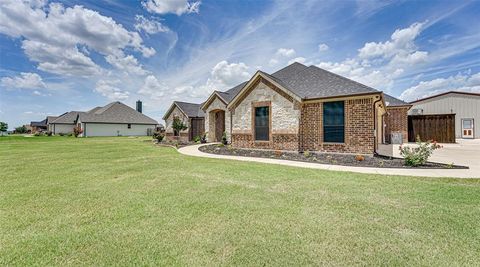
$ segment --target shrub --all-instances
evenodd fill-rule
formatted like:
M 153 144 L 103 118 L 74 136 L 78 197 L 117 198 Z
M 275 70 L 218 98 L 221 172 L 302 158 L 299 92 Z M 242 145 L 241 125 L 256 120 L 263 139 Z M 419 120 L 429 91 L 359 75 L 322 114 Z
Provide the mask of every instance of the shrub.
M 77 137 L 84 132 L 83 131 L 81 128 L 82 127 L 77 126 L 76 125 L 73 129 L 73 134 L 76 138 Z M 70 134 L 69 136 L 71 136 Z
M 73 135 L 73 133 L 72 133 L 65 134 L 69 137 L 72 137 Z
M 226 145 L 228 144 L 227 139 L 227 133 L 225 132 L 223 132 L 222 138 L 222 142 L 225 146 Z
M 159 131 L 155 131 L 152 136 L 153 138 L 153 139 L 157 140 L 158 143 L 162 142 L 164 138 L 165 137 L 163 133 Z
M 442 147 L 435 142 L 428 141 L 423 143 L 418 137 L 417 139 L 417 144 L 418 146 L 414 148 L 410 147 L 406 147 L 400 146 L 400 155 L 405 159 L 405 165 L 414 167 L 424 165 L 433 152 L 433 151 Z
M 42 136 L 45 135 L 41 132 L 36 132 L 35 131 L 34 136 Z
M 201 139 L 200 136 L 195 136 L 193 139 L 193 140 L 195 143 L 199 143 Z
M 207 133 L 209 132 L 205 132 L 202 137 L 200 141 L 202 143 L 207 143 L 207 139 L 206 141 Z
M 61 132 L 57 134 L 60 136 L 64 136 L 66 134 Z
M 311 153 L 308 151 L 304 151 L 303 155 L 307 158 L 311 156 Z
M 7 132 L 8 128 L 8 124 L 4 122 L 0 122 L 0 134 L 1 132 L 0 136 L 3 136 L 4 133 Z
M 27 133 L 27 129 L 24 125 L 22 126 L 16 127 L 15 129 L 15 133 L 21 133 L 19 134 Z
M 176 133 L 180 134 L 181 131 L 188 129 L 188 127 L 184 124 L 182 120 L 181 121 L 178 117 L 174 117 L 172 125 L 172 127 Z
M 48 136 L 52 136 L 53 132 L 52 134 L 52 131 L 47 131 L 46 134 Z

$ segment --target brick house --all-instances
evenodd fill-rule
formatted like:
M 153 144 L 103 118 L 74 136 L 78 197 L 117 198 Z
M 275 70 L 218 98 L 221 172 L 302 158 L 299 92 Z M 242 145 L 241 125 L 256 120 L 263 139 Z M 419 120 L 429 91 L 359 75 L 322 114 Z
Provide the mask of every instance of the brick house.
M 177 101 L 174 101 L 170 107 L 167 111 L 163 118 L 165 121 L 165 134 L 167 139 L 172 140 L 179 140 L 184 142 L 193 140 L 197 136 L 202 137 L 205 131 L 204 128 L 204 112 L 200 108 L 201 104 L 190 103 Z M 180 119 L 187 127 L 187 129 L 179 132 L 176 132 L 172 127 L 174 118 Z
M 375 153 L 379 144 L 389 141 L 386 135 L 393 133 L 402 133 L 405 140 L 407 132 L 407 113 L 411 105 L 377 90 L 315 66 L 306 66 L 299 63 L 294 63 L 270 75 L 259 70 L 248 80 L 224 92 L 215 91 L 200 107 L 205 115 L 205 127 L 208 142 L 219 141 L 223 132 L 226 132 L 228 141 L 235 147 L 246 148 L 303 151 L 312 151 L 371 154 Z

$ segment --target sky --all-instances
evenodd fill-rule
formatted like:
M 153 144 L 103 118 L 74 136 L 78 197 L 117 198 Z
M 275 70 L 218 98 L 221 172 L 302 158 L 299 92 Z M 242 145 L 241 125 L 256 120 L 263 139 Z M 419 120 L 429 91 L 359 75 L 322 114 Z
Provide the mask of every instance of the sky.
M 84 111 L 116 101 L 135 107 L 135 100 L 142 100 L 144 113 L 162 123 L 162 116 L 174 100 L 201 103 L 215 90 L 223 91 L 247 80 L 258 70 L 271 73 L 294 62 L 317 66 L 347 77 L 407 101 L 451 90 L 480 92 L 480 1 L 325 1 L 195 0 L 93 0 L 89 1 L 53 0 L 0 0 L 0 120 L 8 123 L 10 128 L 73 110 Z

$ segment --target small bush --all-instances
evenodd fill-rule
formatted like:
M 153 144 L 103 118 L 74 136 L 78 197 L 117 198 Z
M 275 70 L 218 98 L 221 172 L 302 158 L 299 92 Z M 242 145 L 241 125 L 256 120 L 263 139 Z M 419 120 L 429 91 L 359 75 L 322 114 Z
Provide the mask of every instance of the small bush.
M 200 136 L 195 136 L 193 139 L 193 140 L 195 143 L 199 143 L 201 139 Z
M 153 138 L 153 139 L 157 140 L 158 143 L 162 142 L 165 136 L 162 132 L 158 131 L 155 131 L 152 136 Z
M 400 146 L 400 155 L 405 159 L 405 165 L 414 167 L 418 166 L 423 165 L 427 162 L 429 157 L 430 157 L 434 150 L 441 148 L 442 147 L 435 142 L 428 141 L 423 143 L 418 137 L 417 142 L 418 147 L 413 148 Z
M 59 136 L 65 136 L 65 133 L 59 132 L 61 133 L 58 133 Z
M 53 132 L 51 131 L 47 131 L 46 134 L 48 136 L 52 136 Z
M 34 136 L 43 136 L 45 135 L 41 132 L 36 132 L 35 131 Z
M 225 131 L 222 136 L 222 142 L 225 146 L 226 145 L 228 144 L 227 139 L 227 134 Z
M 27 130 L 26 126 L 23 125 L 23 126 L 16 127 L 15 129 L 15 133 L 17 133 L 22 134 L 27 133 L 28 130 Z
M 304 151 L 303 156 L 304 154 L 304 157 L 308 158 L 309 156 L 310 158 L 311 154 L 309 151 Z
M 207 139 L 206 138 L 207 136 L 207 132 L 205 132 L 202 137 L 200 141 L 202 143 L 207 143 Z
M 68 133 L 67 135 L 68 137 L 72 137 L 73 135 L 73 133 Z

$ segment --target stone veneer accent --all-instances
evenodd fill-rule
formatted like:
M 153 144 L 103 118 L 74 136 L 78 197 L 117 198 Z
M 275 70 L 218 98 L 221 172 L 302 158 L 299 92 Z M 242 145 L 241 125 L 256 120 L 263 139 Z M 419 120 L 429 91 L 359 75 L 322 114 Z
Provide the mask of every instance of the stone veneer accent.
M 176 117 L 180 118 L 183 122 L 183 123 L 189 127 L 190 127 L 189 119 L 180 110 L 176 105 L 170 114 L 165 120 L 165 133 L 167 138 L 173 140 L 174 135 L 174 131 L 172 127 L 174 117 Z M 187 141 L 188 141 L 189 133 L 189 129 L 180 132 L 180 136 L 186 136 Z
M 227 109 L 226 104 L 216 96 L 212 102 L 209 105 L 205 111 L 205 132 L 207 132 L 207 142 L 216 142 L 215 135 L 215 111 L 221 110 L 225 111 L 225 130 L 227 134 L 227 141 L 231 143 L 231 132 L 230 113 Z
M 258 78 L 252 85 L 250 90 L 246 92 L 244 98 L 232 109 L 232 145 L 236 147 L 245 148 L 260 148 L 284 150 L 298 150 L 298 133 L 300 117 L 300 104 L 290 96 L 274 85 L 263 78 Z M 261 102 L 269 103 L 271 123 L 270 132 L 270 141 L 254 141 L 253 130 L 253 112 L 255 104 Z
M 372 96 L 359 98 L 345 100 L 345 143 L 323 143 L 323 109 L 322 102 L 312 103 L 303 103 L 302 107 L 300 129 L 300 137 L 299 144 L 300 150 L 309 151 L 334 152 L 352 153 L 373 154 L 375 138 L 374 135 L 374 109 L 373 104 L 374 100 Z
M 403 142 L 408 142 L 408 111 L 411 106 L 400 106 L 398 107 L 387 107 L 387 113 L 384 118 L 386 126 L 385 129 L 385 140 L 388 144 L 390 141 L 390 133 L 401 133 L 403 138 Z

